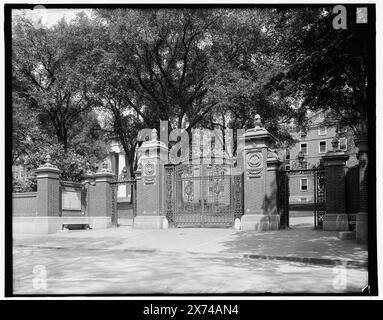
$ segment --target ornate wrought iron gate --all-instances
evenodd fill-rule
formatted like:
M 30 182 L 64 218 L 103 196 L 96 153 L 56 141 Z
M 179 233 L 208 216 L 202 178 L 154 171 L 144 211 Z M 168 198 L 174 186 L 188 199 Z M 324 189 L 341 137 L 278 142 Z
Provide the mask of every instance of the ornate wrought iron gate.
M 325 187 L 325 173 L 323 169 L 319 168 L 315 168 L 311 169 L 283 170 L 279 170 L 278 179 L 278 208 L 280 216 L 280 220 L 281 228 L 285 228 L 289 227 L 289 216 L 290 194 L 290 180 L 291 176 L 302 175 L 306 177 L 311 177 L 313 182 L 313 191 L 312 206 L 314 213 L 314 227 L 317 229 L 322 229 L 324 216 L 326 212 Z
M 203 165 L 182 164 L 178 165 L 168 165 L 166 168 L 166 210 L 168 221 L 177 227 L 197 226 L 200 227 L 232 227 L 236 217 L 240 217 L 243 213 L 243 175 L 232 175 L 224 165 Z
M 111 219 L 114 226 L 118 226 L 121 224 L 119 220 L 119 211 L 125 210 L 123 211 L 131 210 L 133 220 L 136 215 L 137 209 L 137 199 L 136 180 L 132 179 L 128 179 L 123 175 L 117 180 L 113 180 L 110 185 L 111 185 L 112 205 L 112 215 Z M 124 204 L 124 208 L 120 207 Z

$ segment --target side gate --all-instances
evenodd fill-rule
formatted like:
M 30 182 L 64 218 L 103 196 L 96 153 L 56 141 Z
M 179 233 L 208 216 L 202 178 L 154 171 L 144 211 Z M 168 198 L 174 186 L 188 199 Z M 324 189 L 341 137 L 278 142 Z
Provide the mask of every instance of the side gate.
M 295 186 L 298 178 L 301 177 L 307 179 L 309 187 L 307 189 L 307 194 L 305 195 L 309 200 L 303 205 L 306 205 L 308 211 L 313 211 L 314 221 L 314 229 L 323 229 L 323 219 L 326 212 L 325 185 L 325 171 L 321 168 L 314 168 L 312 169 L 280 170 L 278 173 L 278 209 L 280 217 L 280 222 L 281 228 L 288 228 L 289 226 L 290 209 L 292 198 L 294 195 L 291 191 L 295 179 Z
M 136 179 L 127 179 L 125 175 L 121 175 L 119 179 L 111 181 L 110 185 L 111 187 L 112 211 L 111 220 L 113 225 L 117 227 L 120 226 L 129 226 L 133 225 L 134 219 L 137 214 L 137 196 Z

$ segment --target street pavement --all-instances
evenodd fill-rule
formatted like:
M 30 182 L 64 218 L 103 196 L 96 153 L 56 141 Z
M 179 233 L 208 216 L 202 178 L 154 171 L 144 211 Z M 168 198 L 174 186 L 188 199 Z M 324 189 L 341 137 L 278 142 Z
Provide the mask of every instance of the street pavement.
M 16 248 L 14 255 L 14 294 L 166 294 L 221 294 L 306 293 L 360 293 L 367 282 L 367 271 L 362 268 L 336 266 L 338 267 L 272 260 L 247 259 L 234 257 L 213 256 L 197 253 L 167 252 L 141 252 L 73 249 L 40 249 Z
M 15 235 L 13 268 L 14 272 L 14 294 L 189 294 L 211 294 L 316 293 L 359 293 L 367 284 L 367 249 L 351 240 L 339 240 L 334 232 L 325 232 L 306 227 L 298 227 L 286 230 L 263 232 L 239 231 L 231 229 L 190 229 L 140 230 L 125 227 L 103 230 L 76 231 L 47 235 Z

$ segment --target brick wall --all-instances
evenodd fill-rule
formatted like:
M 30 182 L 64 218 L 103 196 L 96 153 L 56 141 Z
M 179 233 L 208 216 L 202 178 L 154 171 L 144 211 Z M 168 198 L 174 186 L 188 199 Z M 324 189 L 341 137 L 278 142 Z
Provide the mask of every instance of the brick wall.
M 346 206 L 345 202 L 346 200 L 345 181 L 344 166 L 329 166 L 325 168 L 326 182 L 326 214 L 336 213 L 337 214 L 346 213 Z
M 346 207 L 347 213 L 357 213 L 360 211 L 360 207 L 359 200 L 360 202 L 359 183 L 359 166 L 352 166 L 354 167 L 347 168 L 346 171 Z
M 13 209 L 12 211 L 13 217 L 21 217 L 36 216 L 36 210 L 37 212 L 36 204 L 36 200 L 37 192 L 29 192 L 25 193 L 14 193 L 12 196 L 12 201 Z

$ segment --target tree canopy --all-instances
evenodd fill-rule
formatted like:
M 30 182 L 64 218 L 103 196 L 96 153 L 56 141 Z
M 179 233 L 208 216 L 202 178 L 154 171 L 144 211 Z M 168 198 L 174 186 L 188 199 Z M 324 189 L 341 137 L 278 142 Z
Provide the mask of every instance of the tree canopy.
M 301 98 L 300 114 L 306 114 L 306 110 L 317 111 L 323 111 L 328 117 L 328 121 L 336 119 L 340 126 L 348 126 L 354 131 L 356 136 L 367 132 L 369 110 L 373 107 L 370 93 L 373 59 L 373 46 L 370 42 L 374 35 L 372 34 L 368 24 L 356 24 L 355 8 L 347 10 L 347 28 L 335 30 L 333 26 L 334 15 L 331 7 L 279 11 L 271 25 L 272 33 L 279 38 L 277 48 L 283 54 L 286 60 L 286 68 L 283 73 L 276 74 L 270 84 L 270 90 L 278 92 L 282 96 L 295 96 Z
M 42 153 L 53 147 L 74 160 L 78 155 L 82 162 L 93 162 L 105 157 L 107 140 L 117 138 L 126 154 L 129 169 L 132 175 L 136 166 L 137 134 L 143 128 L 158 128 L 161 120 L 169 121 L 170 129 L 180 128 L 190 132 L 195 128 L 246 129 L 252 127 L 255 115 L 260 113 L 266 128 L 283 142 L 294 143 L 289 131 L 291 120 L 304 126 L 307 110 L 323 111 L 342 120 L 342 125 L 348 125 L 358 134 L 366 130 L 367 109 L 371 107 L 368 93 L 369 61 L 367 27 L 355 24 L 350 18 L 348 30 L 333 30 L 331 8 L 311 8 L 286 9 L 248 8 L 238 9 L 216 8 L 193 9 L 189 8 L 167 9 L 163 8 L 133 9 L 95 9 L 91 18 L 83 14 L 69 22 L 62 20 L 50 27 L 38 28 L 27 18 L 13 20 L 12 49 L 13 81 L 13 153 L 15 160 L 22 155 L 32 155 L 38 149 Z M 66 177 L 75 179 L 62 161 Z

